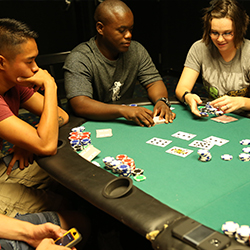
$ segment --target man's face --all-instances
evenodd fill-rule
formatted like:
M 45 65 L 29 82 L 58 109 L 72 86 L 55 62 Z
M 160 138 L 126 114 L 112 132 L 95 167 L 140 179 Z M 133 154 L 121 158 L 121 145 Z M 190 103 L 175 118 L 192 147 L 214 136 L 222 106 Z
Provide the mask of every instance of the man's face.
M 16 55 L 15 59 L 7 59 L 6 61 L 5 74 L 5 79 L 9 82 L 11 82 L 17 84 L 17 78 L 20 77 L 30 77 L 34 75 L 37 72 L 38 68 L 37 63 L 36 65 L 35 58 L 36 58 L 38 54 L 38 50 L 37 45 L 34 39 L 30 39 L 27 41 L 20 45 L 20 51 L 21 52 Z
M 104 25 L 103 30 L 103 43 L 104 43 L 106 48 L 107 48 L 115 53 L 119 53 L 126 52 L 128 49 L 130 45 L 132 37 L 132 33 L 134 22 L 134 20 L 132 12 L 128 12 L 120 14 L 116 13 L 110 22 L 110 23 Z

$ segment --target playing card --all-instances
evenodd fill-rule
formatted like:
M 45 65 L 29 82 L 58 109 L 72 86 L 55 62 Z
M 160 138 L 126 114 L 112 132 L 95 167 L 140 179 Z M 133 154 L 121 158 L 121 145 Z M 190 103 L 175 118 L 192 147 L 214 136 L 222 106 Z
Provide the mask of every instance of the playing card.
M 111 137 L 112 135 L 112 129 L 100 129 L 96 130 L 96 138 Z
M 207 149 L 207 150 L 211 149 L 214 145 L 215 144 L 205 141 L 194 140 L 190 145 L 189 143 L 189 146 L 203 149 Z
M 181 139 L 186 140 L 188 140 L 186 141 L 190 140 L 196 136 L 195 134 L 191 134 L 186 132 L 178 131 L 180 132 L 177 132 L 171 136 Z
M 83 150 L 83 151 L 79 153 L 79 155 L 89 161 L 93 160 L 101 151 L 93 146 L 94 145 L 89 145 L 88 147 Z
M 224 115 L 221 116 L 212 118 L 210 119 L 217 122 L 226 123 L 232 122 L 237 120 L 239 119 L 230 116 Z
M 171 143 L 172 141 L 159 138 L 153 137 L 155 138 L 153 138 L 150 140 L 146 142 L 146 143 L 157 146 L 164 147 Z
M 171 148 L 166 151 L 168 153 L 179 156 L 184 157 L 185 157 L 192 153 L 194 151 L 192 150 L 187 149 L 183 148 L 182 148 L 175 146 Z
M 230 141 L 225 139 L 224 139 L 213 136 L 211 136 L 202 140 L 213 144 L 219 146 L 221 146 L 227 143 L 228 142 Z
M 155 116 L 153 119 L 154 123 L 157 124 L 161 124 L 165 123 L 165 119 L 159 119 L 159 116 Z

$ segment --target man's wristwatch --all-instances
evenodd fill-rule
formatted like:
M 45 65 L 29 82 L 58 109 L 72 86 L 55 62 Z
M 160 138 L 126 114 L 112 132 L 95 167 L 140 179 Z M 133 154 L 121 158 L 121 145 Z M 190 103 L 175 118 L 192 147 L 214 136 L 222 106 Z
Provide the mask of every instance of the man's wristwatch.
M 162 102 L 166 103 L 166 104 L 170 109 L 171 105 L 168 99 L 169 98 L 163 97 L 161 98 L 159 98 L 155 103 L 155 104 L 160 101 L 164 101 Z
M 185 102 L 185 97 L 187 94 L 191 94 L 191 92 L 187 91 L 186 90 L 182 97 L 182 100 L 185 105 L 187 105 L 186 100 Z

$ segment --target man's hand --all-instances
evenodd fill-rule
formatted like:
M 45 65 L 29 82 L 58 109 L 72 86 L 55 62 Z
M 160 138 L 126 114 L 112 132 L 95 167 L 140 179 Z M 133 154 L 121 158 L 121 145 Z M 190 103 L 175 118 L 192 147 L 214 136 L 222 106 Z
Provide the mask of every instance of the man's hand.
M 140 126 L 145 127 L 143 126 L 150 127 L 154 125 L 153 116 L 153 112 L 150 110 L 143 107 L 139 107 L 123 106 L 121 111 L 124 118 L 125 118 L 130 121 L 133 121 Z
M 158 115 L 159 115 L 159 119 L 165 119 L 165 123 L 170 123 L 168 122 L 172 123 L 176 116 L 176 114 L 171 111 L 168 105 L 166 105 L 163 101 L 159 101 L 155 104 L 153 112 L 153 117 L 157 116 Z
M 44 70 L 40 68 L 39 69 L 33 76 L 26 78 L 22 77 L 18 77 L 17 80 L 18 84 L 27 87 L 32 88 L 36 91 L 40 90 L 39 89 L 43 90 L 46 88 L 46 84 L 52 84 L 52 83 L 56 85 L 56 84 L 53 77 L 49 74 L 47 70 Z
M 44 223 L 46 224 L 33 225 L 31 232 L 29 232 L 28 238 L 26 242 L 30 245 L 34 247 L 37 247 L 41 243 L 43 239 L 48 238 L 55 240 L 60 237 L 62 237 L 66 230 L 62 229 L 60 226 L 52 224 L 53 223 Z M 43 249 L 41 248 L 38 249 L 45 250 L 46 248 Z M 55 242 L 53 241 L 52 241 L 53 243 Z M 48 244 L 50 243 L 48 242 L 47 242 Z
M 16 146 L 15 145 L 12 152 L 14 152 L 12 160 L 10 162 L 8 167 L 7 168 L 6 174 L 9 176 L 16 161 L 20 162 L 19 163 L 19 168 L 22 170 L 27 167 L 31 164 L 33 163 L 33 153 L 32 153 L 28 151 L 23 149 Z
M 47 238 L 41 241 L 41 242 L 36 249 L 37 250 L 69 250 L 70 248 L 62 246 L 56 245 L 53 240 L 54 239 L 52 239 Z M 76 248 L 74 247 L 71 249 L 76 250 Z

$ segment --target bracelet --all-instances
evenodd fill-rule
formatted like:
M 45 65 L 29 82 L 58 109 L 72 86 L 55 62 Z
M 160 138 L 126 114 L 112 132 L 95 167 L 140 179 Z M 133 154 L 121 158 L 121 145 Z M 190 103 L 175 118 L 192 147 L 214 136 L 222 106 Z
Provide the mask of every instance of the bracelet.
M 163 101 L 170 109 L 171 105 L 169 102 L 168 98 L 164 97 L 160 98 L 155 102 L 155 104 L 159 101 Z
M 185 96 L 190 93 L 191 95 L 191 92 L 187 91 L 186 90 L 182 97 L 183 102 L 186 106 L 187 104 L 185 100 Z

